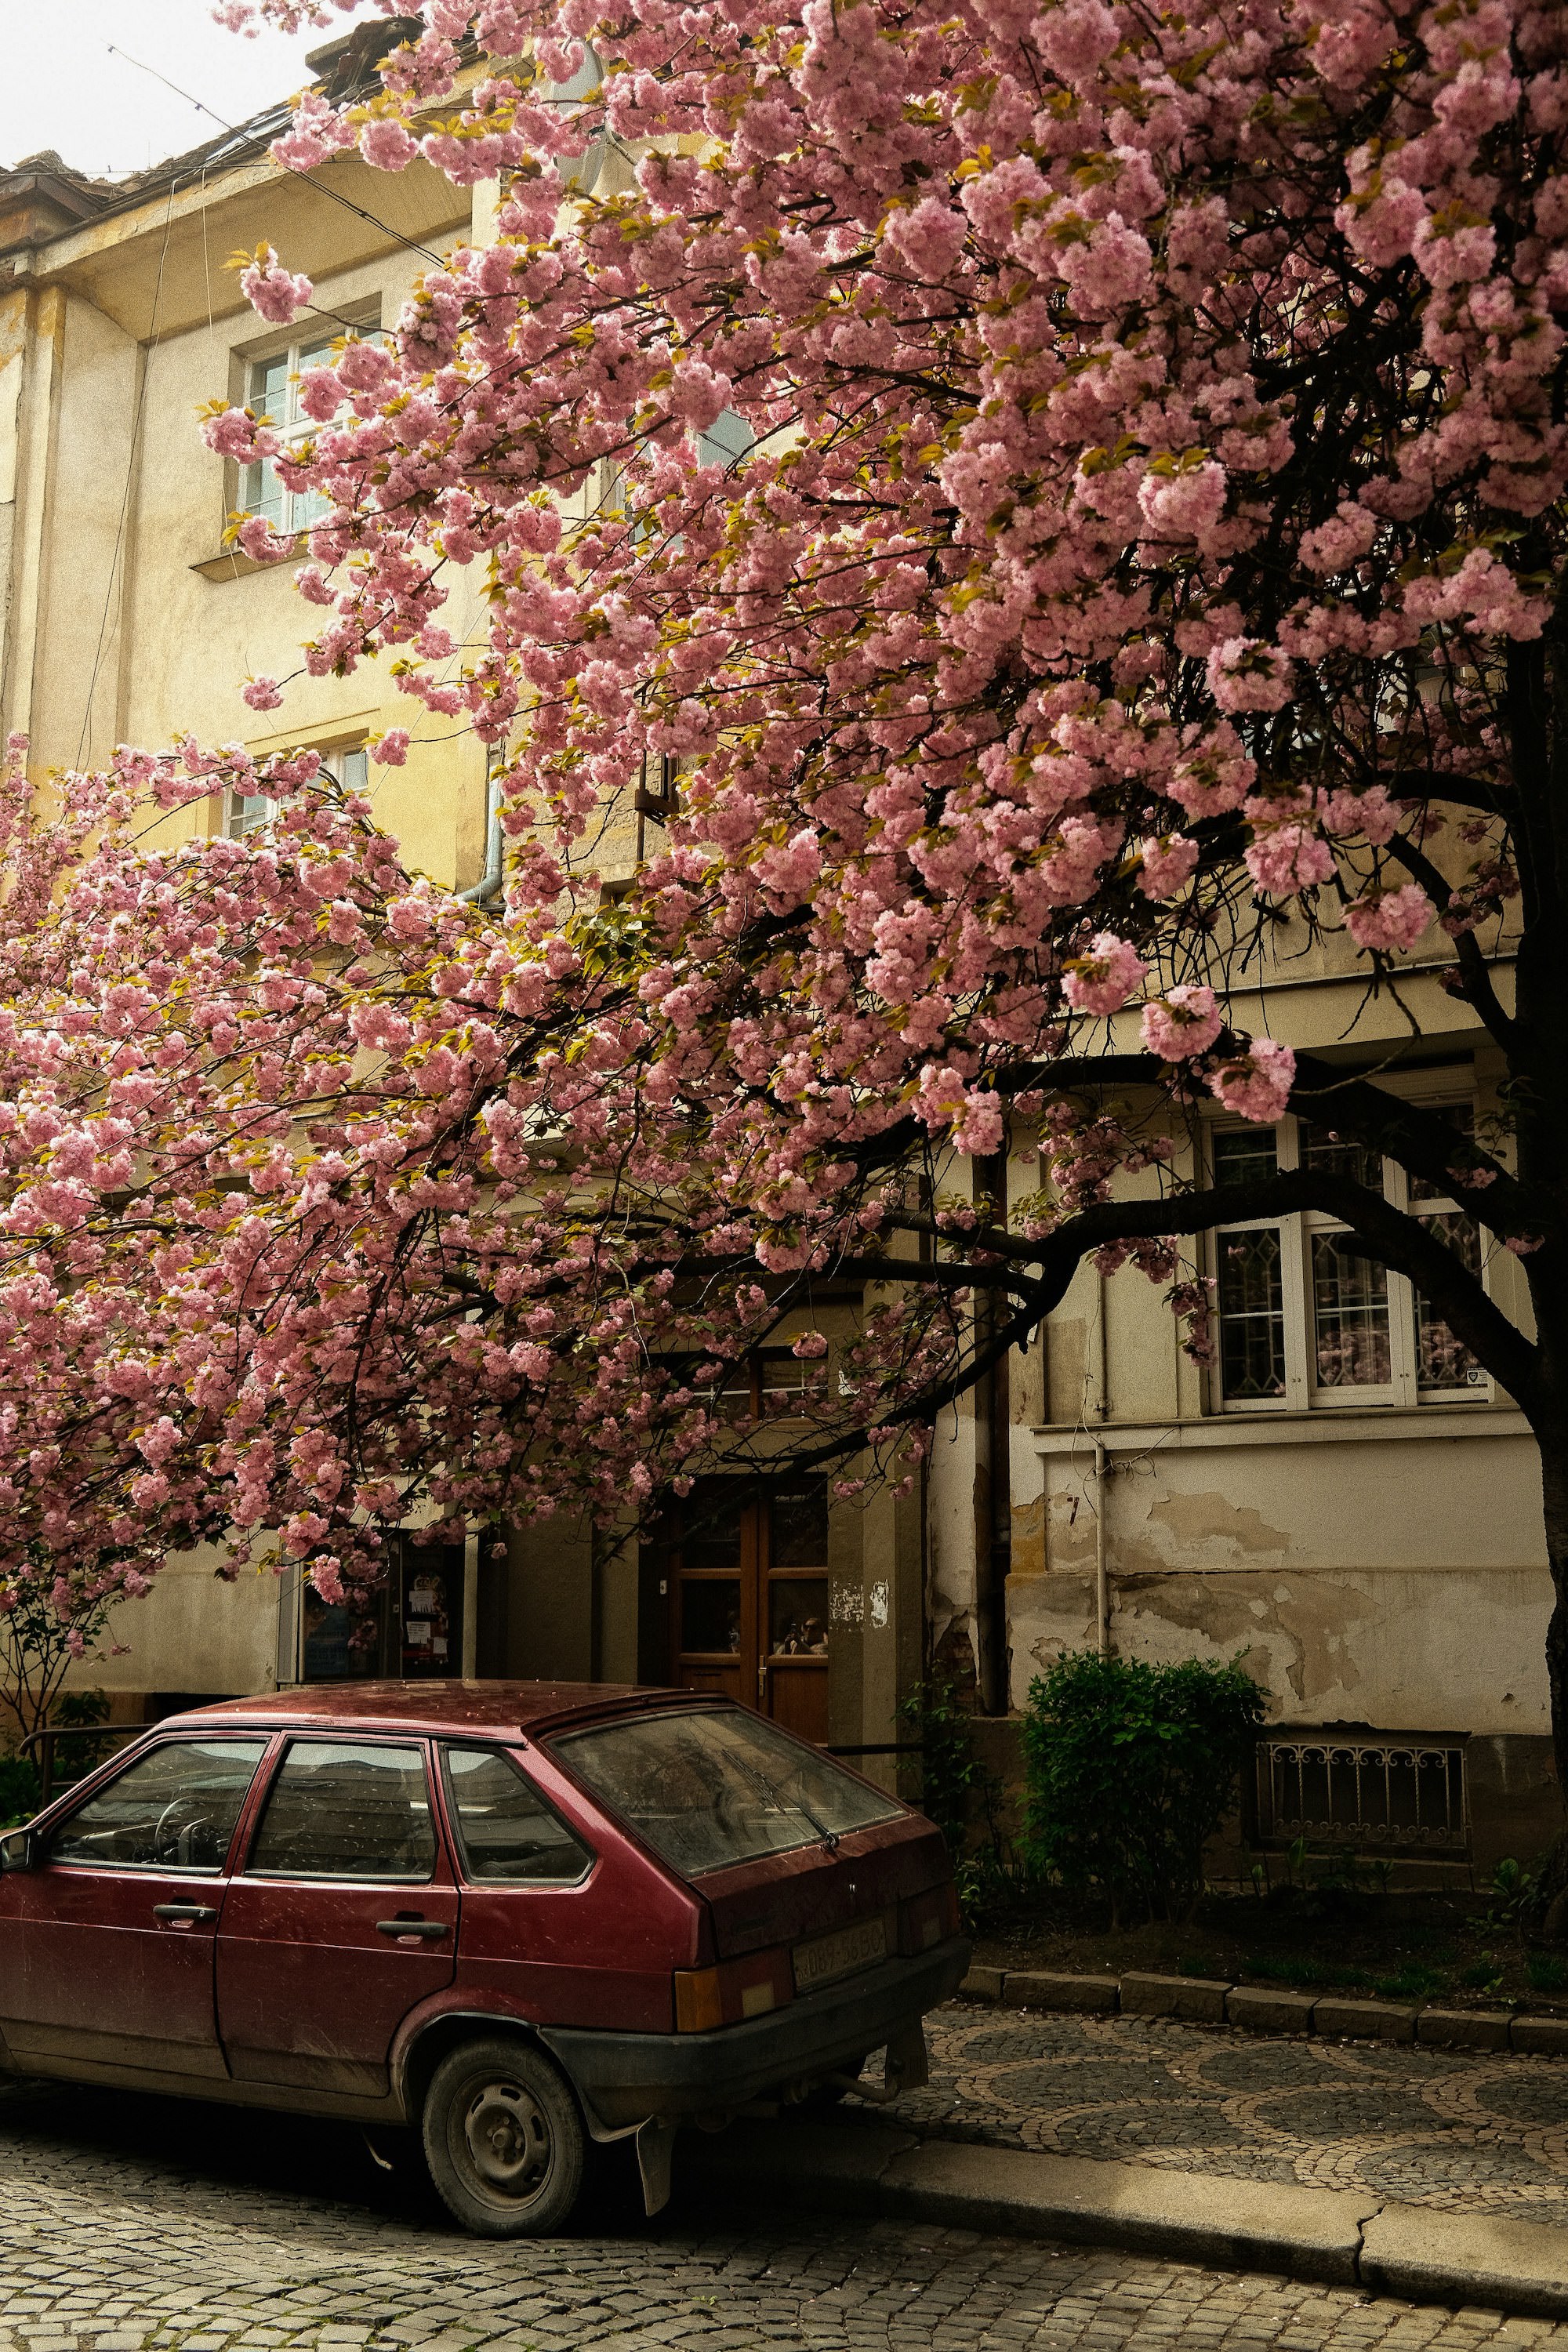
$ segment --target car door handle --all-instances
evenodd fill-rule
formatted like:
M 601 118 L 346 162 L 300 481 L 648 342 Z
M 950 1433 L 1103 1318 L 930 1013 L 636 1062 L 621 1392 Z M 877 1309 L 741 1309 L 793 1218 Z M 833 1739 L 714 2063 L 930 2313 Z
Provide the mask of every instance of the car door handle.
M 191 1903 L 166 1903 L 153 1906 L 153 1916 L 162 1921 L 177 1924 L 205 1924 L 216 1919 L 217 1913 L 215 1907 Z
M 445 1938 L 450 1932 L 449 1926 L 445 1923 L 416 1918 L 391 1918 L 376 1922 L 377 1932 L 392 1937 L 432 1941 Z

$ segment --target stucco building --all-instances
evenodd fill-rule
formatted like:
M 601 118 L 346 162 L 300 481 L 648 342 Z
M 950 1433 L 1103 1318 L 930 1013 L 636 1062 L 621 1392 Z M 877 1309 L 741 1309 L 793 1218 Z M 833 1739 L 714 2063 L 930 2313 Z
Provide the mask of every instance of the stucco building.
M 725 1688 L 837 1745 L 893 1748 L 899 1701 L 928 1666 L 974 1688 L 1000 1756 L 1033 1673 L 1059 1649 L 1099 1642 L 1152 1656 L 1243 1654 L 1269 1689 L 1276 1720 L 1250 1832 L 1285 1843 L 1300 1825 L 1451 1871 L 1535 1847 L 1556 1823 L 1542 1650 L 1549 1601 L 1532 1446 L 1520 1413 L 1421 1311 L 1400 1278 L 1356 1274 L 1314 1220 L 1288 1219 L 1205 1244 L 1220 1291 L 1220 1365 L 1203 1374 L 1184 1357 L 1161 1296 L 1137 1275 L 1083 1272 L 1037 1343 L 942 1421 L 921 1496 L 829 1507 L 822 1492 L 734 1496 L 732 1511 L 687 1550 L 598 1542 L 562 1523 L 513 1537 L 506 1563 L 411 1550 L 389 1595 L 381 1660 L 390 1670 L 675 1678 Z M 301 524 L 261 468 L 243 478 L 201 444 L 195 414 L 215 394 L 254 401 L 286 423 L 293 372 L 336 332 L 386 324 L 430 261 L 486 228 L 495 190 L 459 191 L 424 163 L 389 178 L 348 155 L 302 177 L 269 159 L 283 108 L 131 183 L 96 184 L 43 156 L 0 176 L 0 720 L 29 733 L 38 771 L 100 760 L 117 740 L 163 745 L 176 730 L 260 750 L 309 743 L 343 762 L 415 708 L 376 669 L 291 684 L 282 712 L 257 716 L 239 696 L 247 675 L 289 676 L 307 629 L 286 566 L 266 570 L 223 548 L 225 520 L 240 505 Z M 114 1627 L 128 1651 L 86 1668 L 122 1715 L 348 1670 L 342 1626 L 270 1573 L 225 1588 L 200 1555 L 171 1566 Z M 482 750 L 425 721 L 405 768 L 373 772 L 377 814 L 434 878 L 482 898 L 498 856 Z M 1328 962 L 1294 953 L 1268 982 L 1280 1033 L 1356 1066 L 1377 1063 L 1399 1031 Z M 1496 1079 L 1484 1040 L 1426 971 L 1411 986 L 1426 1035 L 1396 1080 L 1467 1118 L 1485 1115 Z M 270 331 L 243 304 L 226 257 L 265 237 L 316 283 L 315 310 L 290 330 Z M 1211 1120 L 1177 1140 L 1188 1161 L 1273 1150 L 1283 1163 L 1332 1145 L 1287 1124 L 1274 1138 Z M 781 1414 L 798 1368 L 784 1345 L 747 1376 Z M 335 91 L 367 69 L 363 33 L 316 56 Z M 626 809 L 596 855 L 630 871 L 641 820 Z M 1031 1139 L 1016 1135 L 1005 1176 L 1015 1195 L 1039 1184 Z M 1516 1267 L 1505 1255 L 1487 1272 L 1498 1297 L 1517 1311 Z M 266 812 L 207 803 L 201 823 L 243 828 Z M 858 1313 L 849 1295 L 822 1310 L 830 1339 Z

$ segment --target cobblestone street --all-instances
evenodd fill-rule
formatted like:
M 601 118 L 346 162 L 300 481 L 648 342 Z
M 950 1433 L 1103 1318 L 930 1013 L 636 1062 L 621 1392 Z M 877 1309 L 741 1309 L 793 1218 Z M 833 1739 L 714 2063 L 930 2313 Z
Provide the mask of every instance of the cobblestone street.
M 1391 2200 L 1561 2224 L 1568 2221 L 1568 2062 L 1540 2057 L 1263 2036 L 1146 2018 L 1035 2014 L 952 2005 L 931 2019 L 931 2088 L 899 2102 L 898 2120 L 923 2135 L 977 2139 L 1063 2154 L 1333 2189 L 1364 2188 Z
M 384 2174 L 355 2131 L 85 2090 L 21 2086 L 0 2095 L 0 2351 L 195 2352 L 408 2352 L 408 2347 L 933 2347 L 933 2352 L 1568 2352 L 1568 2328 L 1479 2311 L 1447 2313 L 1285 2280 L 1235 2275 L 1109 2252 L 1010 2242 L 919 2225 L 703 2212 L 680 2199 L 654 2224 L 642 2221 L 627 2171 L 611 2174 L 579 2231 L 546 2244 L 496 2245 L 463 2238 L 448 2223 L 403 2149 Z M 917 2102 L 925 2129 L 1295 2179 L 1310 2147 L 1319 2181 L 1356 2178 L 1371 2147 L 1398 2140 L 1434 2199 L 1453 2203 L 1464 2162 L 1479 2147 L 1479 2197 L 1495 2202 L 1503 2158 L 1560 2175 L 1560 2074 L 1547 2061 L 1464 2061 L 1436 2053 L 1325 2049 L 1138 2021 L 1038 2020 L 952 2010 L 938 2022 L 934 2089 Z

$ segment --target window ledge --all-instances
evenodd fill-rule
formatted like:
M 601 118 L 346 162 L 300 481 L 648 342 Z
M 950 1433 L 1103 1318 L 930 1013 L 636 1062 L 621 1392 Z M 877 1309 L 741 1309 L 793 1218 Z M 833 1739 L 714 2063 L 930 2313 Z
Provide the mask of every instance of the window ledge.
M 1100 1443 L 1110 1453 L 1226 1450 L 1293 1444 L 1336 1444 L 1390 1442 L 1530 1437 L 1527 1418 L 1510 1403 L 1485 1405 L 1468 1403 L 1270 1412 L 1156 1423 L 1113 1423 L 1037 1427 L 1033 1433 L 1037 1453 L 1045 1457 L 1081 1454 Z
M 305 534 L 298 534 L 289 555 L 271 562 L 260 562 L 237 549 L 224 550 L 210 557 L 192 563 L 188 568 L 205 578 L 216 582 L 238 579 L 258 572 L 280 570 L 303 551 Z

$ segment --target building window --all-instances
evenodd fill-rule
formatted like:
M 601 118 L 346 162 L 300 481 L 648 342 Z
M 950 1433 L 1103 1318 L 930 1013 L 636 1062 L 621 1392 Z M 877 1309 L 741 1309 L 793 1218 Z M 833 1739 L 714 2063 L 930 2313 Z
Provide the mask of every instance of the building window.
M 1407 1279 L 1352 1253 L 1345 1227 L 1331 1216 L 1311 1213 L 1223 1227 L 1214 1236 L 1216 1323 L 1215 1401 L 1224 1411 L 1415 1403 L 1488 1389 L 1485 1370 Z M 1478 1227 L 1452 1201 L 1397 1167 L 1304 1120 L 1290 1118 L 1274 1128 L 1217 1126 L 1211 1136 L 1215 1182 L 1237 1182 L 1296 1168 L 1331 1170 L 1381 1192 L 1391 1203 L 1417 1215 L 1476 1274 L 1483 1268 Z M 1467 1105 L 1440 1106 L 1460 1135 L 1470 1132 L 1471 1114 Z
M 245 372 L 245 404 L 258 417 L 266 416 L 291 451 L 323 430 L 320 421 L 307 416 L 300 404 L 300 379 L 305 371 L 331 364 L 341 336 L 329 335 L 290 345 L 286 351 L 247 362 Z M 238 502 L 244 514 L 264 517 L 273 533 L 281 536 L 305 531 L 329 511 L 329 501 L 318 492 L 302 493 L 287 489 L 272 461 L 261 461 L 241 468 Z M 380 327 L 367 325 L 357 331 L 360 340 L 380 341 Z
M 230 838 L 240 839 L 266 830 L 277 814 L 277 802 L 266 794 L 238 794 L 231 789 L 224 793 L 222 832 Z M 368 752 L 363 745 L 352 748 L 340 747 L 323 753 L 322 764 L 349 792 L 364 792 L 368 782 Z
M 1257 1746 L 1257 1843 L 1286 1847 L 1300 1838 L 1311 1844 L 1398 1852 L 1416 1850 L 1462 1853 L 1468 1849 L 1468 1829 L 1463 1742 L 1440 1737 L 1353 1735 L 1289 1731 L 1261 1736 Z
M 697 440 L 698 461 L 705 466 L 720 465 L 729 471 L 734 470 L 755 445 L 756 436 L 748 422 L 734 410 L 728 407 Z

